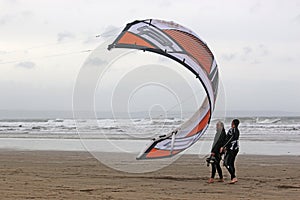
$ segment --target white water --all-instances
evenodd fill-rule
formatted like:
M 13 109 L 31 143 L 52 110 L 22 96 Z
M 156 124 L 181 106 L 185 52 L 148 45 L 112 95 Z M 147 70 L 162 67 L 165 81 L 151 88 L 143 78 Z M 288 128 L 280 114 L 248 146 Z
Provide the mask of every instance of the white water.
M 92 151 L 125 152 L 139 153 L 150 141 L 150 139 L 161 134 L 165 134 L 179 126 L 185 120 L 176 119 L 115 119 L 101 119 L 97 120 L 97 124 L 93 124 L 90 120 L 83 120 L 76 124 L 74 120 L 70 119 L 56 120 L 52 119 L 48 120 L 0 120 L 0 148 L 5 149 L 40 150 L 82 151 L 85 151 L 79 136 L 84 137 L 84 142 Z M 240 136 L 241 145 L 240 154 L 246 154 L 277 155 L 300 155 L 300 118 L 264 118 L 258 120 L 255 118 L 242 118 L 240 127 L 241 137 Z M 186 153 L 197 154 L 206 154 L 210 152 L 210 147 L 215 131 L 214 129 L 216 120 L 213 120 L 211 126 L 202 138 L 191 148 L 186 151 Z M 228 129 L 231 119 L 226 119 L 225 123 Z M 80 136 L 77 132 L 77 127 L 80 132 Z

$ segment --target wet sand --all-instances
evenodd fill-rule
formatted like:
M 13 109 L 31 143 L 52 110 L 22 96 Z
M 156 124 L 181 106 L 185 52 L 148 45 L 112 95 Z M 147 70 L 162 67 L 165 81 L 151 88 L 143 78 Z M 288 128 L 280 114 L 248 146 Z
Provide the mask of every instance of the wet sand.
M 184 155 L 171 165 L 161 170 L 155 172 L 140 174 L 132 174 L 113 170 L 100 163 L 88 153 L 84 152 L 27 151 L 0 150 L 0 199 L 7 199 L 117 199 L 221 199 L 225 200 L 234 199 L 299 199 L 300 193 L 300 156 L 269 156 L 247 155 L 239 155 L 237 161 L 237 171 L 239 182 L 234 185 L 216 182 L 212 184 L 205 183 L 209 177 L 210 169 L 206 165 L 204 159 L 200 159 L 197 155 Z M 228 174 L 225 168 L 222 168 L 228 183 Z

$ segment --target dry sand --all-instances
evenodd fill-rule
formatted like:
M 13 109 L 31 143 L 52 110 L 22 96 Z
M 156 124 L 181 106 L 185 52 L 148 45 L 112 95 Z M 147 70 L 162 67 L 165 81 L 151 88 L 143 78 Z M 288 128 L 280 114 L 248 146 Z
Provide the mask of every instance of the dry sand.
M 195 155 L 185 155 L 171 165 L 159 171 L 150 173 L 140 174 L 132 174 L 115 171 L 103 165 L 86 152 L 58 152 L 36 151 L 16 151 L 0 150 L 0 170 L 1 174 L 0 185 L 0 199 L 116 199 L 220 199 L 224 200 L 231 199 L 299 199 L 300 193 L 300 156 L 260 156 L 240 155 L 237 160 L 237 164 L 239 183 L 232 185 L 217 182 L 212 184 L 205 183 L 209 177 L 210 168 L 206 167 L 204 160 Z M 229 175 L 224 167 L 224 175 Z

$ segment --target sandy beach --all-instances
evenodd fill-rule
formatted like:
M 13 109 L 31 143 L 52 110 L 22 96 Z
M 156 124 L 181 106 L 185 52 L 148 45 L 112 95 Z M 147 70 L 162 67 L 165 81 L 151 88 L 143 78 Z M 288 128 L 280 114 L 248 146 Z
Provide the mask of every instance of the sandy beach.
M 28 151 L 1 150 L 0 155 L 0 170 L 1 174 L 0 185 L 1 199 L 226 199 L 299 199 L 300 191 L 300 175 L 299 171 L 300 161 L 300 156 L 274 156 L 240 155 L 237 160 L 237 166 L 239 182 L 234 185 L 216 182 L 212 184 L 205 183 L 209 177 L 210 168 L 206 167 L 205 161 L 196 155 L 184 155 L 171 165 L 161 170 L 155 172 L 140 174 L 132 174 L 113 170 L 102 164 L 88 153 L 84 152 Z M 226 180 L 228 182 L 228 174 L 225 168 L 223 168 Z

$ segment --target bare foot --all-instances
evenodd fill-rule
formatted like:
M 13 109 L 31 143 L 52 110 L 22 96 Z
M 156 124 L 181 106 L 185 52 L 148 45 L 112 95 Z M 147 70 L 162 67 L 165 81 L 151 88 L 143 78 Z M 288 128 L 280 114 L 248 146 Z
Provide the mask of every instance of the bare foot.
M 222 179 L 219 179 L 218 182 L 224 182 L 224 181 L 223 177 Z
M 239 181 L 238 180 L 237 178 L 233 178 L 229 183 L 230 184 L 234 184 Z
M 212 178 L 210 178 L 207 182 L 207 183 L 211 184 L 209 183 L 214 183 L 214 179 Z

